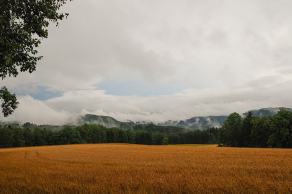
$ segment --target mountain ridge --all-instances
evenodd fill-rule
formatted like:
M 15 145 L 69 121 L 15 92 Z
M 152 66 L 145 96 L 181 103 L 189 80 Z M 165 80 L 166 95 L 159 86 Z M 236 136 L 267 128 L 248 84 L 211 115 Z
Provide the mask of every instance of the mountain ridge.
M 163 122 L 157 123 L 146 121 L 140 121 L 136 122 L 130 121 L 120 121 L 110 116 L 98 115 L 90 114 L 86 114 L 81 116 L 76 119 L 74 123 L 68 123 L 64 125 L 69 126 L 79 126 L 85 124 L 94 124 L 103 126 L 107 128 L 117 128 L 126 130 L 133 129 L 149 127 L 150 125 L 164 128 L 170 127 L 174 127 L 179 128 L 185 130 L 203 130 L 209 128 L 220 128 L 228 117 L 227 115 L 211 116 L 196 116 L 183 120 L 170 120 Z M 241 114 L 244 118 L 250 111 L 253 116 L 260 117 L 268 117 L 274 115 L 281 110 L 286 110 L 292 112 L 292 108 L 280 107 L 273 108 L 266 108 L 254 109 Z M 22 125 L 21 123 L 12 121 L 8 122 L 0 122 L 0 126 L 9 125 L 9 126 L 14 125 Z M 53 125 L 37 125 L 45 128 L 58 130 L 61 126 Z M 22 124 L 33 128 L 35 124 L 27 122 Z
M 182 120 L 170 120 L 163 122 L 155 124 L 161 126 L 172 126 L 192 130 L 198 129 L 201 130 L 208 128 L 217 128 L 221 127 L 228 116 L 226 115 L 219 116 L 195 116 L 188 119 Z M 125 122 L 119 121 L 113 117 L 89 114 L 82 116 L 80 120 L 79 119 L 79 124 L 95 124 L 102 125 L 108 128 L 112 128 L 114 127 L 124 129 L 133 129 L 134 126 L 143 123 L 144 125 L 151 124 L 151 122 L 135 122 L 131 121 Z M 264 108 L 251 110 L 246 112 L 241 115 L 245 116 L 249 112 L 251 112 L 253 116 L 260 117 L 266 117 L 274 115 L 281 110 L 287 110 L 292 112 L 292 108 L 278 107 L 273 108 Z
M 135 124 L 135 123 L 131 121 L 125 122 L 119 121 L 116 119 L 112 117 L 108 116 L 98 115 L 91 114 L 87 114 L 78 119 L 78 123 L 79 125 L 86 124 L 94 124 L 101 125 L 107 128 L 113 128 L 128 129 L 132 129 Z

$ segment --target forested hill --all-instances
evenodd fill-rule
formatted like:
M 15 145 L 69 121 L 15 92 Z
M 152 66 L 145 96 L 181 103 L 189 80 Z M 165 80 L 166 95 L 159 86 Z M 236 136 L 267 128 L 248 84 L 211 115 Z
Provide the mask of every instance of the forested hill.
M 123 122 L 109 116 L 104 116 L 91 114 L 87 114 L 80 117 L 77 122 L 77 127 L 86 124 L 91 124 L 98 125 L 102 126 L 106 128 L 117 128 L 123 130 L 144 129 L 161 130 L 159 129 L 184 130 L 190 131 L 195 130 L 204 130 L 210 128 L 218 128 L 222 127 L 228 116 L 218 116 L 194 117 L 184 120 L 171 120 L 164 122 L 155 124 L 150 122 L 137 122 L 129 121 Z M 284 110 L 292 113 L 292 109 L 288 108 L 283 108 L 279 107 L 277 108 L 265 108 L 254 110 L 248 111 L 255 117 L 261 117 L 259 118 L 275 116 L 280 110 Z M 50 125 L 39 125 L 39 127 L 52 130 L 58 130 L 62 128 L 62 126 Z M 4 122 L 0 122 L 0 127 L 1 125 L 10 126 L 15 126 L 20 125 L 16 122 L 10 122 L 8 123 Z M 25 123 L 24 126 L 32 128 L 37 126 L 31 123 Z M 76 125 L 76 123 L 69 123 L 66 125 Z M 243 113 L 243 118 L 249 113 Z
M 290 112 L 292 112 L 292 109 L 290 108 L 281 107 L 277 107 L 275 108 L 265 108 L 253 110 L 248 111 L 248 112 L 244 113 L 244 116 L 247 116 L 249 112 L 252 114 L 252 116 L 259 117 L 270 117 L 276 115 L 280 110 L 284 110 Z
M 228 117 L 226 116 L 218 116 L 198 117 L 194 117 L 189 119 L 177 121 L 169 121 L 161 123 L 154 124 L 150 122 L 131 122 L 133 121 L 123 122 L 119 121 L 113 117 L 96 115 L 91 114 L 87 114 L 83 116 L 78 120 L 78 125 L 89 124 L 94 124 L 103 126 L 107 128 L 131 129 L 133 129 L 139 127 L 146 127 L 150 125 L 162 128 L 160 127 L 173 127 L 185 129 L 190 130 L 195 130 L 199 129 L 202 130 L 210 128 L 221 127 L 226 119 Z
M 202 130 L 210 128 L 218 128 L 222 127 L 224 123 L 228 116 L 216 116 L 194 117 L 184 120 L 171 120 L 164 122 L 155 124 L 159 126 L 164 126 L 181 128 L 189 130 Z M 88 114 L 81 117 L 78 121 L 79 125 L 86 124 L 94 124 L 101 125 L 107 128 L 131 129 L 137 128 L 137 124 L 140 127 L 144 125 L 148 125 L 153 123 L 142 122 L 142 123 L 136 123 L 131 121 L 125 122 L 118 121 L 117 119 L 108 116 L 104 116 Z M 277 113 L 282 109 L 292 112 L 292 109 L 286 108 L 276 107 L 278 108 L 264 108 L 250 111 L 254 117 L 268 117 L 273 116 Z M 242 115 L 247 115 L 247 112 Z
M 22 125 L 16 123 L 4 124 L 0 125 L 0 147 L 36 146 L 43 145 L 75 144 L 82 143 L 125 143 L 148 144 L 220 144 L 224 146 L 249 147 L 292 147 L 292 113 L 291 109 L 282 108 L 277 113 L 273 112 L 273 116 L 265 115 L 258 116 L 253 112 L 249 112 L 245 117 L 237 113 L 233 113 L 226 118 L 221 128 L 208 128 L 204 130 L 194 129 L 192 130 L 175 126 L 161 126 L 149 123 L 149 124 L 144 123 L 142 124 L 130 122 L 120 122 L 110 117 L 101 117 L 93 115 L 86 116 L 85 119 L 88 123 L 81 124 L 78 126 L 62 126 L 36 125 L 29 123 Z M 109 128 L 99 125 L 97 121 L 107 124 Z M 119 127 L 129 126 L 130 129 Z M 111 124 L 115 124 L 118 128 Z
M 170 121 L 172 120 L 163 123 L 159 123 L 158 125 L 163 126 L 175 126 L 191 130 L 199 129 L 202 130 L 209 128 L 218 128 L 222 126 L 227 117 L 228 116 L 207 116 L 205 117 L 193 117 L 189 119 L 177 121 Z
M 277 113 L 272 116 L 266 116 L 261 115 L 254 116 L 253 112 L 249 112 L 245 117 L 243 117 L 237 113 L 233 113 L 229 115 L 224 124 L 220 130 L 220 143 L 225 146 L 244 147 L 281 147 L 292 148 L 292 113 L 291 109 L 281 108 Z
M 128 129 L 133 129 L 133 128 L 135 125 L 135 123 L 130 121 L 128 122 L 123 122 L 119 121 L 112 117 L 107 116 L 103 116 L 90 114 L 86 114 L 79 119 L 78 124 L 78 125 L 89 124 L 94 124 L 103 126 L 107 128 L 111 128 Z

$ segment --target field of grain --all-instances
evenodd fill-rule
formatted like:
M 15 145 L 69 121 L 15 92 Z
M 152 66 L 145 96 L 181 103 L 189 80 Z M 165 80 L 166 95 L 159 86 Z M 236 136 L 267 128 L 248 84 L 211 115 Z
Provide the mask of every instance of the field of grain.
M 155 146 L 111 144 L 77 145 L 8 149 L 0 149 L 0 193 L 38 194 L 47 193 L 87 193 L 212 193 L 292 193 L 292 149 L 257 149 L 235 148 L 222 148 L 214 146 Z

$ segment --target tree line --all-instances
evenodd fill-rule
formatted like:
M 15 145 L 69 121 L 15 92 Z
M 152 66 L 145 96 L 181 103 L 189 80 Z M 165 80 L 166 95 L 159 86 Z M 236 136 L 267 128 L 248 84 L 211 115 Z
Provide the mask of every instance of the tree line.
M 51 126 L 39 126 L 28 123 L 22 125 L 0 125 L 0 147 L 10 147 L 33 146 L 52 145 L 75 144 L 98 143 L 123 143 L 140 144 L 155 145 L 178 144 L 218 144 L 222 146 L 243 147 L 280 147 L 287 148 L 292 147 L 292 112 L 286 110 L 282 110 L 273 116 L 267 117 L 259 117 L 253 116 L 251 112 L 244 116 L 237 113 L 232 113 L 226 120 L 221 128 L 212 128 L 204 130 L 188 130 L 176 127 L 158 126 L 153 124 L 143 125 L 137 125 L 132 129 L 128 130 L 115 128 L 106 128 L 102 126 L 93 124 L 86 124 L 79 126 L 64 126 L 55 128 Z
M 228 117 L 223 126 L 220 130 L 220 143 L 225 146 L 244 147 L 275 147 L 292 148 L 292 112 L 283 109 L 273 116 L 267 117 L 254 117 L 250 111 L 244 118 L 237 113 L 233 113 Z
M 106 128 L 102 126 L 90 124 L 86 124 L 81 126 L 64 126 L 59 129 L 52 129 L 44 128 L 34 125 L 26 124 L 22 126 L 12 125 L 4 126 L 0 127 L 0 147 L 12 147 L 31 146 L 54 145 L 74 144 L 97 143 L 123 143 L 140 144 L 155 145 L 178 144 L 204 144 L 209 143 L 211 144 L 218 143 L 218 136 L 219 132 L 218 129 L 210 129 L 202 131 L 198 130 L 192 131 L 185 131 L 180 128 L 162 127 L 154 125 L 144 125 L 140 128 L 134 127 L 138 129 L 125 130 L 114 128 Z

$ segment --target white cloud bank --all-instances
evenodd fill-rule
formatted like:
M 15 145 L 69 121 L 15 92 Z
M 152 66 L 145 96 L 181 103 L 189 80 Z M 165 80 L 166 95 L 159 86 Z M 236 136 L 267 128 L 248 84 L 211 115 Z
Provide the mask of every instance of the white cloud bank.
M 292 94 L 291 81 L 281 81 L 273 85 L 265 84 L 260 84 L 262 80 L 258 80 L 251 83 L 252 87 L 247 86 L 240 88 L 234 88 L 229 90 L 223 89 L 218 91 L 205 89 L 206 90 L 189 90 L 173 95 L 147 97 L 129 96 L 116 96 L 108 95 L 99 90 L 82 90 L 70 92 L 65 92 L 63 96 L 44 101 L 39 101 L 27 96 L 20 98 L 20 106 L 15 113 L 9 120 L 28 121 L 40 124 L 64 124 L 74 122 L 78 116 L 88 113 L 112 116 L 123 121 L 127 120 L 140 121 L 150 121 L 159 122 L 169 120 L 176 120 L 189 118 L 195 116 L 226 115 L 235 111 L 244 112 L 256 108 L 275 106 L 275 107 L 282 106 L 292 107 L 291 95 L 284 95 L 288 93 Z M 266 79 L 278 79 L 276 78 L 267 78 L 262 81 L 266 82 Z M 254 88 L 258 84 L 261 86 Z

